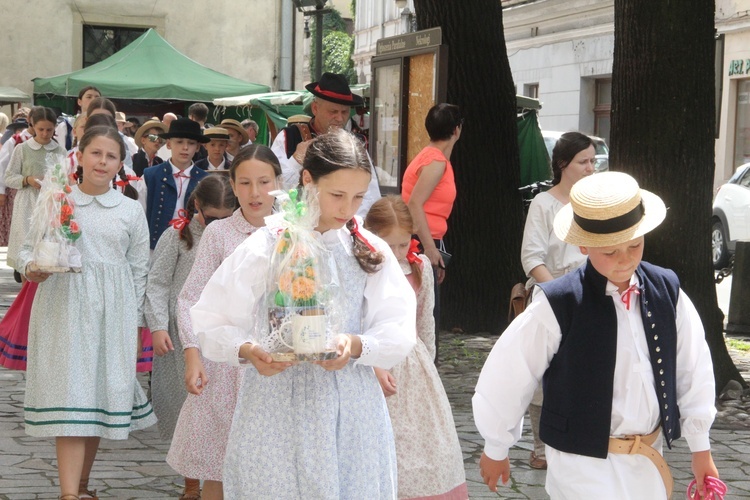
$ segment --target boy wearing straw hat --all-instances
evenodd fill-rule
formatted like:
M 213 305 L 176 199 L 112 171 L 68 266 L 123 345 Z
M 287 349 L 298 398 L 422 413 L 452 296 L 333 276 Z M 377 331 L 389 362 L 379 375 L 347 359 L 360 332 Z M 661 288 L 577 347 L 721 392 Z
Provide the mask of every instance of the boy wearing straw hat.
M 226 152 L 228 142 L 230 137 L 227 129 L 219 127 L 211 127 L 203 130 L 203 135 L 210 140 L 205 146 L 207 152 L 207 156 L 199 160 L 195 161 L 195 166 L 203 170 L 212 172 L 217 171 L 228 172 L 231 162 Z
M 240 149 L 248 143 L 249 139 L 248 133 L 238 120 L 231 119 L 225 119 L 220 123 L 219 127 L 225 129 L 229 137 L 226 149 L 226 153 L 230 161 L 239 153 Z
M 473 404 L 476 425 L 486 442 L 479 469 L 486 484 L 495 492 L 499 478 L 506 484 L 510 474 L 508 451 L 520 438 L 523 414 L 539 381 L 543 381 L 545 398 L 539 432 L 545 444 L 548 463 L 546 490 L 552 499 L 668 499 L 674 483 L 661 453 L 663 442 L 669 446 L 683 434 L 691 450 L 693 471 L 700 491 L 706 476 L 719 477 L 710 453 L 709 430 L 715 416 L 713 367 L 699 316 L 673 272 L 642 261 L 645 234 L 661 224 L 667 211 L 660 197 L 639 188 L 637 182 L 627 174 L 609 171 L 580 180 L 571 190 L 570 201 L 555 217 L 554 231 L 561 240 L 580 247 L 589 260 L 580 269 L 541 285 L 528 309 L 513 321 L 494 346 L 477 383 Z

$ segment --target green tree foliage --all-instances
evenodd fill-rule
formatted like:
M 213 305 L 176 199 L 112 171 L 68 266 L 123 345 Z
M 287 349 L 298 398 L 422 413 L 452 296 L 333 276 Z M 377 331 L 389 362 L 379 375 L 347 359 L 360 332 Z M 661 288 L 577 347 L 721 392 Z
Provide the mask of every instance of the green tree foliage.
M 344 74 L 351 83 L 357 83 L 357 78 L 352 59 L 353 47 L 353 37 L 346 33 L 346 24 L 339 12 L 333 9 L 328 13 L 323 15 L 323 67 L 322 72 L 330 72 Z M 315 63 L 317 51 L 317 27 L 314 19 L 311 24 L 311 36 L 312 42 L 310 56 L 310 80 L 316 80 L 316 70 Z
M 335 31 L 324 34 L 323 43 L 323 65 L 324 71 L 343 74 L 345 75 L 350 83 L 357 83 L 356 74 L 351 57 L 353 46 L 353 38 L 343 32 Z

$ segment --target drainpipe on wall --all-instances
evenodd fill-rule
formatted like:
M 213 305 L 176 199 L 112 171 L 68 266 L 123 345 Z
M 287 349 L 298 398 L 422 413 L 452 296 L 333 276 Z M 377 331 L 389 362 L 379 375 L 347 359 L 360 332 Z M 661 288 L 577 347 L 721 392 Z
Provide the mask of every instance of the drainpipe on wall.
M 279 65 L 279 90 L 293 90 L 294 62 L 294 6 L 292 0 L 281 0 L 280 56 Z

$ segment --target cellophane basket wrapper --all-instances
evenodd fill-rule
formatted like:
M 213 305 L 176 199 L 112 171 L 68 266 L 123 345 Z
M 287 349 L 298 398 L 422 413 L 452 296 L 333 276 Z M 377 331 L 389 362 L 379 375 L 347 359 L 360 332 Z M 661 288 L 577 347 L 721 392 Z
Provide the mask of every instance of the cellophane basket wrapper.
M 65 157 L 61 155 L 48 154 L 46 158 L 47 166 L 38 197 L 30 222 L 30 240 L 33 246 L 33 260 L 30 265 L 31 269 L 51 273 L 81 272 L 81 254 L 74 244 L 82 234 L 75 218 L 75 206 L 71 194 L 72 190 L 71 183 L 65 164 Z
M 277 197 L 277 212 L 266 218 L 267 226 L 275 236 L 272 247 L 264 300 L 260 301 L 256 311 L 255 336 L 262 348 L 278 361 L 313 361 L 336 358 L 334 337 L 340 332 L 342 295 L 333 255 L 324 245 L 315 229 L 319 219 L 319 213 L 316 190 L 309 188 L 285 192 L 277 191 L 272 193 Z

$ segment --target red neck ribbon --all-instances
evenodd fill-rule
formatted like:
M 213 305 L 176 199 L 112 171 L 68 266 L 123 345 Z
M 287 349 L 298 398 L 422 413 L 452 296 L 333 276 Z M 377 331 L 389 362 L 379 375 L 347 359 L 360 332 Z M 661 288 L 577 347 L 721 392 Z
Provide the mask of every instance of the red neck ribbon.
M 621 294 L 621 299 L 626 306 L 628 310 L 630 309 L 631 299 L 631 294 L 640 295 L 640 291 L 637 284 L 634 283 L 627 289 Z

